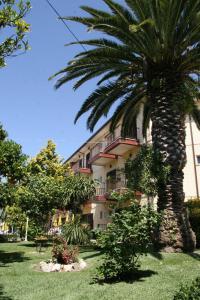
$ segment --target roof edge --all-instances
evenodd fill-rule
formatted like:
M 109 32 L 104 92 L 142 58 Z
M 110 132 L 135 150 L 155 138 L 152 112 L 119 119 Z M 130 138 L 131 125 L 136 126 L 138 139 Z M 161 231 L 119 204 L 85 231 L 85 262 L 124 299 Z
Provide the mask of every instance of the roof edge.
M 106 120 L 106 124 L 105 122 L 94 134 L 93 133 L 91 137 L 88 137 L 90 138 L 86 140 L 86 142 L 81 145 L 77 150 L 73 152 L 74 153 L 63 162 L 65 163 L 69 162 L 69 160 L 83 148 L 86 144 L 92 140 L 95 136 L 96 135 L 105 127 L 109 124 L 112 118 L 109 118 L 107 122 Z

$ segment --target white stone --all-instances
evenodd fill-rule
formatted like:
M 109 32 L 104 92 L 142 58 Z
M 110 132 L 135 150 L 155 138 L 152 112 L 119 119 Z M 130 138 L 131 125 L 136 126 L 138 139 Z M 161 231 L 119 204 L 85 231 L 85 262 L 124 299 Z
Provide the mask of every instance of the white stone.
M 44 262 L 40 263 L 40 269 L 44 272 L 51 272 L 53 267 L 53 263 L 47 263 Z
M 87 264 L 86 263 L 83 259 L 80 259 L 79 262 L 80 269 L 82 269 L 86 268 Z
M 83 269 L 87 266 L 86 262 L 82 259 L 78 260 L 80 261 L 70 264 L 66 265 L 62 265 L 57 263 L 53 263 L 52 261 L 47 261 L 49 262 L 42 261 L 39 263 L 40 267 L 40 270 L 44 272 L 74 272 L 79 271 Z
M 51 271 L 52 272 L 59 272 L 61 269 L 61 265 L 59 264 L 53 264 Z
M 72 270 L 73 271 L 80 271 L 80 267 L 79 263 L 73 263 Z
M 63 268 L 64 272 L 69 272 L 73 271 L 73 264 L 68 264 L 70 265 L 64 265 Z

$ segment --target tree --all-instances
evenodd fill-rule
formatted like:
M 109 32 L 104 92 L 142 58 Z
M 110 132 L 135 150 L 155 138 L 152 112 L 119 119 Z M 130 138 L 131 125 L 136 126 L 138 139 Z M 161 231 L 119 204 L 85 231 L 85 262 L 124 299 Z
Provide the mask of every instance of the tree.
M 153 197 L 157 197 L 159 186 L 159 181 L 165 182 L 170 171 L 169 167 L 163 166 L 160 158 L 154 154 L 152 146 L 148 145 L 143 145 L 139 151 L 134 159 L 128 159 L 125 164 L 125 173 L 127 181 L 127 187 L 136 192 L 138 191 L 146 195 L 149 200 Z
M 80 211 L 80 206 L 92 196 L 95 194 L 95 183 L 89 179 L 81 176 L 75 176 L 67 163 L 66 165 L 56 152 L 56 145 L 50 140 L 49 140 L 46 147 L 41 150 L 36 156 L 29 161 L 27 168 L 28 169 L 26 180 L 18 187 L 17 194 L 18 203 L 31 219 L 40 224 L 44 227 L 47 224 L 53 209 L 71 209 L 74 213 Z
M 92 196 L 94 195 L 95 191 L 95 186 L 94 182 L 87 178 L 80 176 L 76 176 L 72 175 L 64 178 L 48 176 L 39 174 L 41 175 L 34 175 L 29 177 L 28 181 L 24 184 L 19 186 L 16 195 L 17 202 L 22 209 L 31 219 L 40 224 L 44 227 L 47 224 L 53 210 L 54 209 L 69 209 L 76 213 L 80 211 L 80 206 Z
M 180 250 L 193 250 L 195 246 L 195 238 L 184 209 L 183 174 L 183 169 L 186 163 L 185 130 L 185 119 L 188 114 L 192 116 L 200 129 L 200 112 L 197 106 L 197 101 L 199 94 L 199 86 L 197 78 L 200 72 L 200 24 L 199 20 L 200 12 L 200 0 L 176 0 L 172 1 L 162 0 L 125 0 L 126 7 L 113 0 L 102 0 L 109 7 L 110 11 L 104 11 L 85 6 L 81 7 L 83 11 L 89 13 L 89 17 L 69 17 L 65 19 L 83 24 L 90 30 L 100 31 L 108 37 L 93 39 L 79 42 L 81 45 L 93 46 L 76 55 L 74 59 L 62 70 L 55 74 L 60 76 L 56 84 L 56 89 L 73 79 L 78 79 L 74 86 L 75 90 L 92 78 L 98 77 L 98 87 L 86 100 L 77 114 L 75 121 L 87 111 L 91 111 L 87 121 L 88 128 L 92 130 L 101 116 L 107 115 L 114 103 L 118 103 L 112 117 L 111 131 L 113 131 L 118 122 L 122 119 L 122 135 L 127 136 L 134 123 L 140 109 L 143 106 L 143 130 L 144 136 L 150 120 L 152 121 L 152 136 L 153 148 L 162 158 L 162 164 L 171 168 L 166 182 L 160 182 L 158 193 L 158 210 L 163 212 L 164 217 L 159 234 L 160 244 L 163 249 Z
M 26 220 L 26 216 L 24 212 L 22 211 L 20 207 L 19 207 L 15 204 L 12 206 L 7 206 L 5 210 L 6 214 L 6 216 L 5 220 L 6 224 L 10 225 L 12 228 L 17 229 L 21 232 L 19 233 L 22 234 L 23 228 L 24 230 Z
M 0 49 L 0 67 L 4 67 L 6 64 L 5 59 L 11 56 L 16 55 L 22 51 L 25 51 L 29 48 L 28 43 L 25 39 L 25 35 L 29 30 L 29 25 L 24 19 L 24 18 L 31 8 L 30 1 L 16 0 L 0 0 L 0 28 L 2 36 L 6 36 L 3 42 L 1 42 Z
M 46 147 L 42 149 L 41 150 L 35 157 L 31 159 L 28 165 L 28 170 L 31 175 L 43 174 L 44 175 L 56 177 L 54 176 L 65 176 L 68 174 L 72 174 L 72 172 L 68 164 L 65 164 L 63 161 L 56 152 L 56 146 L 53 142 L 53 141 L 49 140 Z
M 25 176 L 26 170 L 27 157 L 26 155 L 22 153 L 22 149 L 21 145 L 20 145 L 15 142 L 11 140 L 7 140 L 0 142 L 0 176 L 6 178 L 7 182 L 10 184 L 14 184 L 19 181 Z
M 57 179 L 57 180 L 53 177 L 42 175 L 33 175 L 28 178 L 28 181 L 19 186 L 16 193 L 16 201 L 22 209 L 29 216 L 31 220 L 33 220 L 38 224 L 39 224 L 43 227 L 48 223 L 51 213 L 54 208 L 62 208 L 64 204 L 65 200 L 65 192 L 63 188 L 62 182 Z
M 16 186 L 19 182 L 25 178 L 27 171 L 26 167 L 27 165 L 27 155 L 23 154 L 21 145 L 13 141 L 8 139 L 8 133 L 4 130 L 2 125 L 0 125 L 0 208 L 4 208 L 8 205 L 12 205 L 14 201 Z
M 87 177 L 83 176 L 72 175 L 65 178 L 64 182 L 65 188 L 66 186 L 67 205 L 66 207 L 71 210 L 74 214 L 80 213 L 81 211 L 81 205 L 82 205 L 92 197 L 95 195 L 96 191 L 95 186 L 96 188 L 96 182 Z

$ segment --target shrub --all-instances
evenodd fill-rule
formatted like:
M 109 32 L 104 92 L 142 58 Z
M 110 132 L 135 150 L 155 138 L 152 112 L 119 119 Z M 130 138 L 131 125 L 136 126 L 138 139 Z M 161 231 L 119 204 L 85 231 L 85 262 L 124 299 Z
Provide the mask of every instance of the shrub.
M 91 239 L 97 240 L 97 238 L 98 240 L 102 232 L 102 230 L 98 228 L 94 229 L 93 228 L 90 232 Z
M 139 260 L 140 255 L 147 253 L 149 248 L 152 243 L 152 239 L 154 232 L 159 220 L 159 215 L 154 211 L 149 208 L 142 207 L 138 204 L 133 202 L 130 207 L 124 209 L 119 212 L 114 214 L 112 218 L 112 223 L 108 225 L 107 230 L 102 233 L 98 241 L 98 243 L 101 247 L 104 253 L 104 259 L 103 264 L 98 267 L 97 272 L 96 281 L 106 281 L 123 279 L 132 275 L 137 271 L 140 265 Z
M 190 221 L 192 228 L 196 235 L 197 247 L 200 247 L 200 200 L 198 199 L 193 199 L 195 200 L 190 200 L 187 202 L 187 206 L 189 210 L 189 215 Z
M 200 277 L 197 277 L 192 283 L 191 285 L 182 285 L 179 291 L 175 294 L 174 299 L 175 300 L 200 300 Z
M 8 242 L 8 236 L 4 234 L 0 234 L 0 243 Z
M 17 241 L 19 237 L 18 234 L 14 233 L 15 234 L 1 234 L 0 237 L 0 243 L 9 242 L 15 242 Z
M 53 242 L 52 255 L 52 259 L 56 260 L 58 262 L 56 263 L 65 264 L 69 264 L 73 263 L 77 261 L 78 251 L 78 247 L 70 246 L 67 245 L 67 241 L 62 237 L 60 236 L 58 236 L 54 238 Z
M 82 224 L 79 216 L 76 216 L 70 223 L 66 223 L 62 228 L 62 235 L 66 240 L 68 244 L 77 245 L 84 245 L 88 243 L 89 243 L 90 238 L 90 234 L 89 227 L 87 224 Z
M 32 221 L 29 222 L 28 233 L 28 239 L 29 241 L 33 241 L 36 237 L 44 234 L 44 232 L 41 226 Z

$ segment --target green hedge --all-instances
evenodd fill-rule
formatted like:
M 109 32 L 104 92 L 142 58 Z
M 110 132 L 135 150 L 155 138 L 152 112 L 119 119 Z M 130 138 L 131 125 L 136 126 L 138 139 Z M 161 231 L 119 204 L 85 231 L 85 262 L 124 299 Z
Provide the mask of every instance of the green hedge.
M 192 283 L 191 285 L 182 285 L 182 286 L 178 292 L 175 295 L 173 300 L 200 300 L 200 277 L 197 277 Z
M 200 199 L 193 199 L 195 200 L 190 200 L 187 202 L 187 206 L 189 210 L 190 223 L 191 223 L 192 228 L 196 235 L 197 242 L 197 246 L 199 249 L 200 245 Z
M 18 240 L 18 235 L 16 234 L 1 234 L 0 237 L 0 241 L 1 243 L 6 242 L 14 242 Z

